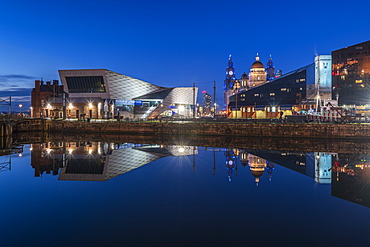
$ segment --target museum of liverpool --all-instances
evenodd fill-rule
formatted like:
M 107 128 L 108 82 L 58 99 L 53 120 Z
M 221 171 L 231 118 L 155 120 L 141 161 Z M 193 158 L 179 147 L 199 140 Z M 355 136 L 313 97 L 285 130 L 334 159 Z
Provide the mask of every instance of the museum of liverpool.
M 167 116 L 192 117 L 195 103 L 197 96 L 198 88 L 194 87 L 162 87 L 137 79 L 105 69 L 84 69 L 82 70 L 59 70 L 59 74 L 62 85 L 61 86 L 57 80 L 45 82 L 39 80 L 35 82 L 35 88 L 32 90 L 31 97 L 32 104 L 31 109 L 31 117 L 75 119 L 110 119 L 114 118 L 121 119 L 155 119 Z

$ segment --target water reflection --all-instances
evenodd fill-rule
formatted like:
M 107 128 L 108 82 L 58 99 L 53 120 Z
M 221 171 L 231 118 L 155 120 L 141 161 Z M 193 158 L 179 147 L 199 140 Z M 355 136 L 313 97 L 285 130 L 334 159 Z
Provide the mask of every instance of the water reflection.
M 228 181 L 232 182 L 238 174 L 239 165 L 250 170 L 251 177 L 239 176 L 238 179 L 253 179 L 256 186 L 266 182 L 273 184 L 273 177 L 276 176 L 275 171 L 281 166 L 309 177 L 317 184 L 331 184 L 331 194 L 336 197 L 365 206 L 370 208 L 370 155 L 360 154 L 313 152 L 299 152 L 228 148 L 201 148 L 190 146 L 168 145 L 149 145 L 126 143 L 121 144 L 105 142 L 61 142 L 49 143 L 39 143 L 31 144 L 31 165 L 34 170 L 34 176 L 39 177 L 45 174 L 50 174 L 54 176 L 58 176 L 58 180 L 91 181 L 105 181 L 113 178 L 162 158 L 172 156 L 193 156 L 187 160 L 192 163 L 192 172 L 197 172 L 194 156 L 198 155 L 200 149 L 206 152 L 213 152 L 213 167 L 209 167 L 216 175 L 216 158 L 215 153 L 223 153 L 226 171 L 224 174 Z M 0 164 L 0 171 L 9 171 L 11 167 L 11 154 L 20 153 L 21 148 L 2 156 Z
M 148 145 L 126 143 L 122 144 L 98 142 L 61 142 L 57 143 L 31 144 L 32 155 L 31 156 L 31 165 L 34 169 L 36 178 L 44 174 L 58 175 L 58 180 L 95 181 L 105 181 L 135 169 L 161 158 L 171 156 L 179 156 L 194 155 L 198 152 L 196 147 L 182 146 L 170 146 Z

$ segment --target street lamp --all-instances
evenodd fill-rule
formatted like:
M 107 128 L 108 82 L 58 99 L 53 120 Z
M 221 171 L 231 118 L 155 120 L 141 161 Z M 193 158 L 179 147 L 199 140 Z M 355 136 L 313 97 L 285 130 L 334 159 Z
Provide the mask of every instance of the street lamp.
M 237 101 L 238 95 L 238 91 L 240 87 L 240 84 L 238 80 L 236 80 L 234 84 L 235 100 L 235 118 L 238 118 L 238 114 L 236 113 L 238 113 L 237 106 L 238 108 Z
M 20 113 L 20 117 L 22 114 L 22 106 L 24 105 L 20 104 L 19 103 Z

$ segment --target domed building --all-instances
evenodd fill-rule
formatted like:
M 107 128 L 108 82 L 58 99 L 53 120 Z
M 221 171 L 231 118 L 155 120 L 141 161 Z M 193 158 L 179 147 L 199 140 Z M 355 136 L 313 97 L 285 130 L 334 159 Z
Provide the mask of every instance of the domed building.
M 260 60 L 260 58 L 257 52 L 256 60 L 252 65 L 250 70 L 249 77 L 248 86 L 250 87 L 254 87 L 259 86 L 267 82 L 267 74 L 264 67 L 263 63 Z
M 260 178 L 264 173 L 266 165 L 266 160 L 252 154 L 248 154 L 248 157 L 250 169 L 251 174 L 255 177 L 255 180 L 257 187 L 260 180 Z

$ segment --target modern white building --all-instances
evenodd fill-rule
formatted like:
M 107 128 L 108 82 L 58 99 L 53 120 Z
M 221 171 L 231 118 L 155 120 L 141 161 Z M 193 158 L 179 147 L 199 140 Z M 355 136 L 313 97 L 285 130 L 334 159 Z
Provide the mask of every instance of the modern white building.
M 163 116 L 172 116 L 193 117 L 198 91 L 198 87 L 162 87 L 134 78 L 105 69 L 83 69 L 81 70 L 59 70 L 60 79 L 63 86 L 58 86 L 58 81 L 45 84 L 41 81 L 36 81 L 37 86 L 34 91 L 33 96 L 35 103 L 32 104 L 37 106 L 38 116 L 50 118 L 81 118 L 98 119 L 121 118 L 153 119 Z
M 161 115 L 171 116 L 175 115 L 180 116 L 189 117 L 193 116 L 193 110 L 196 103 L 198 88 L 194 87 L 176 87 L 172 88 L 162 87 L 134 78 L 105 69 L 86 69 L 82 70 L 59 70 L 60 79 L 64 87 L 64 91 L 69 95 L 66 104 L 66 116 L 77 117 L 83 112 L 89 118 L 112 118 L 113 116 L 123 118 L 134 118 L 151 119 L 156 118 Z M 74 101 L 81 101 L 82 98 L 86 100 L 85 109 L 74 108 Z

